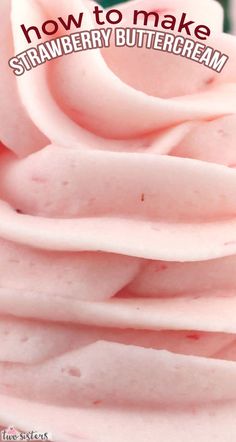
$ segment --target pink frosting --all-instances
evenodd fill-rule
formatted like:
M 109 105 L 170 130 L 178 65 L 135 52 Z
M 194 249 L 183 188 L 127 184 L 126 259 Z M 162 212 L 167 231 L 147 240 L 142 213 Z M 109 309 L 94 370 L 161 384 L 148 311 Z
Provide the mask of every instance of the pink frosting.
M 223 10 L 212 0 L 144 0 L 137 0 L 119 6 L 124 16 L 124 25 L 128 26 L 133 9 L 166 9 L 178 17 L 184 10 L 195 22 L 210 25 L 211 33 L 208 44 L 230 56 L 229 61 L 221 74 L 181 57 L 144 49 L 112 48 L 101 51 L 95 50 L 66 56 L 43 65 L 16 79 L 7 65 L 8 58 L 28 48 L 19 25 L 40 25 L 49 18 L 85 12 L 83 29 L 96 28 L 91 13 L 94 4 L 87 0 L 1 0 L 0 9 L 0 103 L 0 399 L 0 427 L 13 426 L 20 430 L 49 431 L 57 442 L 152 442 L 158 440 L 168 442 L 192 442 L 232 442 L 236 437 L 235 415 L 236 411 L 236 152 L 236 38 L 222 33 Z

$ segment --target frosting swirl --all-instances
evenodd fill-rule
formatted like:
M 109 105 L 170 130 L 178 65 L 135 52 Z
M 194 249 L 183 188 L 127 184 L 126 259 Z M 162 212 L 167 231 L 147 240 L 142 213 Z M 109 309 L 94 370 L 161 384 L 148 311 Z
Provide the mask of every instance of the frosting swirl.
M 234 418 L 236 396 L 235 280 L 236 260 L 236 151 L 236 85 L 235 38 L 222 33 L 222 10 L 213 0 L 200 0 L 200 6 L 189 0 L 160 0 L 157 5 L 161 15 L 167 10 L 177 16 L 186 10 L 194 20 L 204 19 L 213 31 L 208 44 L 230 55 L 229 61 L 220 75 L 200 65 L 170 54 L 131 48 L 111 48 L 69 55 L 45 64 L 16 79 L 6 67 L 9 57 L 26 49 L 26 43 L 19 31 L 20 23 L 39 25 L 49 17 L 81 11 L 85 13 L 84 29 L 94 29 L 91 1 L 41 0 L 3 0 L 0 6 L 1 33 L 0 46 L 2 55 L 0 66 L 3 77 L 0 86 L 0 252 L 0 337 L 0 425 L 5 426 L 14 414 L 15 425 L 22 429 L 47 426 L 58 441 L 69 442 L 81 440 L 124 442 L 151 442 L 158 432 L 166 442 L 182 441 L 186 431 L 193 433 L 193 441 L 230 441 L 224 433 L 227 424 L 236 436 Z M 144 8 L 144 1 L 138 0 L 120 5 L 127 27 L 133 8 Z M 145 10 L 156 10 L 156 0 L 147 0 Z

